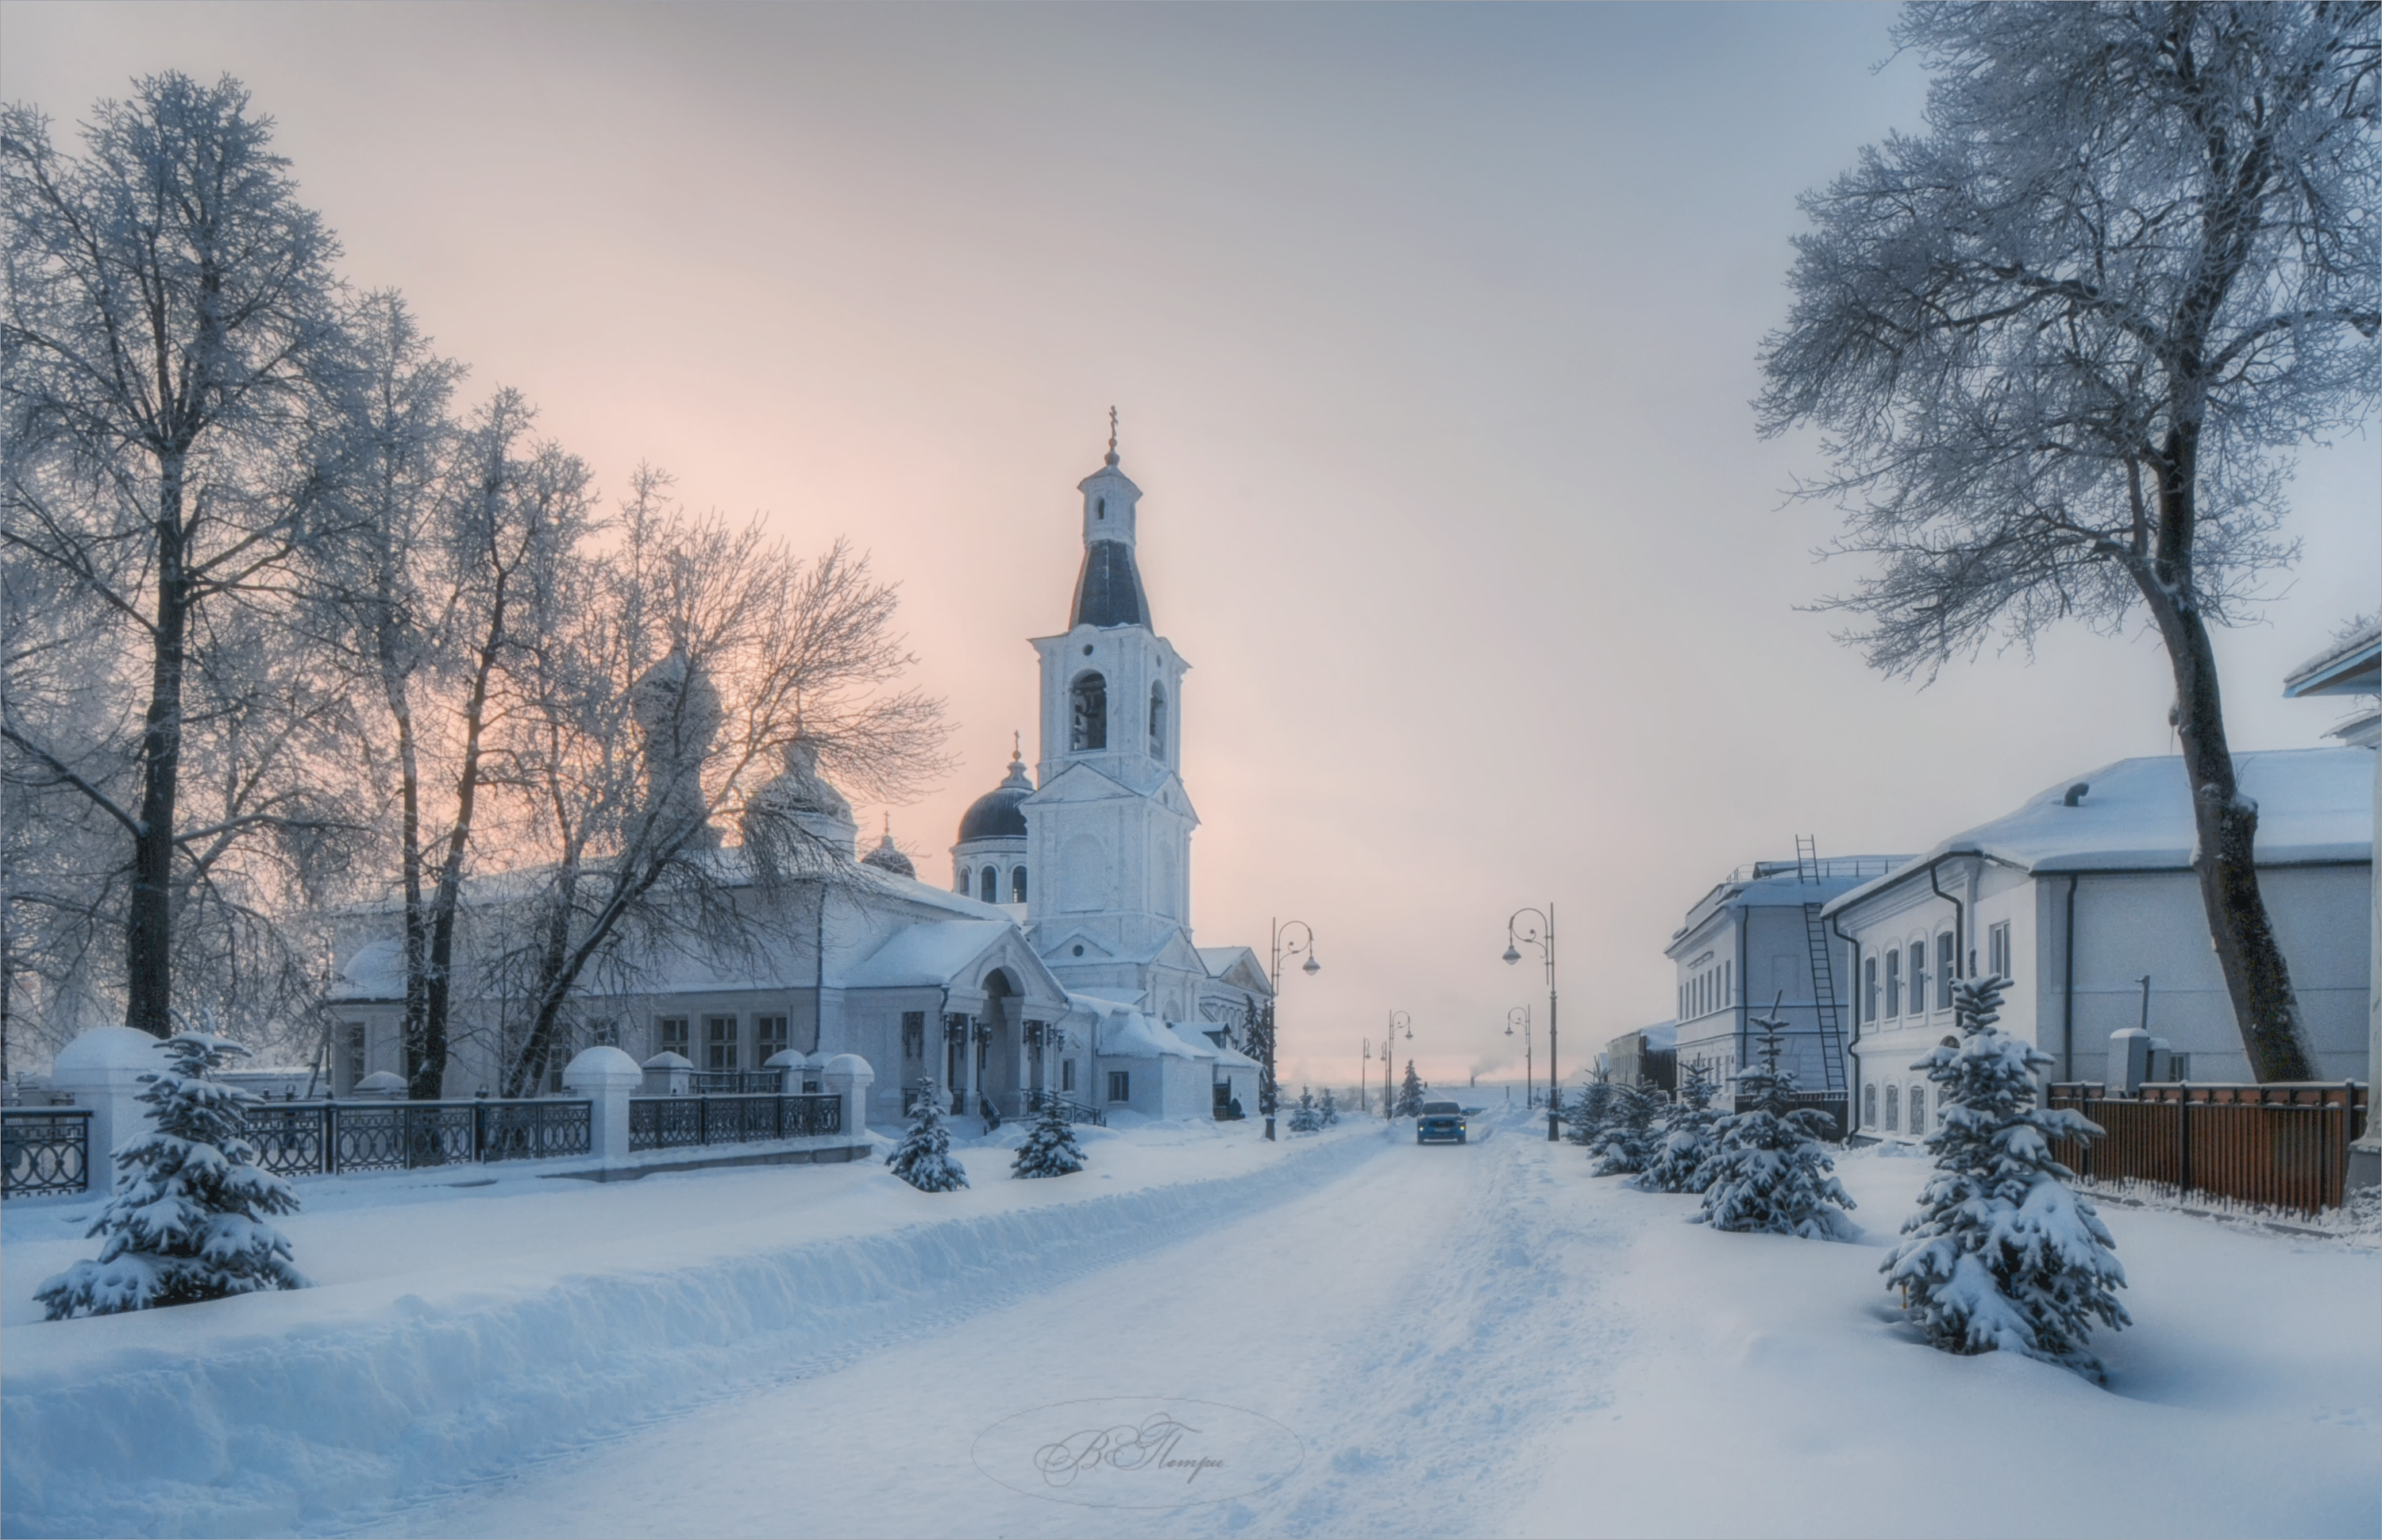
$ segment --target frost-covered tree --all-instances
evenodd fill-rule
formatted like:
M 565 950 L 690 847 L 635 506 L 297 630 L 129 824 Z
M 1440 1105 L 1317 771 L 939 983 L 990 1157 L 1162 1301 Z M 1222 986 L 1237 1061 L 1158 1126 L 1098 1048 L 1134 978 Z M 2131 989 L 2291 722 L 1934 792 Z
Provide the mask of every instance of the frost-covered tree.
M 1425 1087 L 1417 1071 L 1414 1062 L 1409 1059 L 1400 1084 L 1394 1108 L 1394 1117 L 1419 1117 L 1424 1098 Z
M 1654 1088 L 1633 1085 L 1612 1086 L 1609 1114 L 1589 1148 L 1595 1175 L 1633 1175 L 1646 1170 L 1660 1149 L 1662 1135 L 1656 1120 L 1664 1106 L 1663 1097 Z
M 1320 1131 L 1324 1125 L 1322 1111 L 1310 1088 L 1302 1086 L 1300 1094 L 1292 1110 L 1288 1122 L 1289 1130 L 1294 1132 L 1309 1133 Z
M 1333 1091 L 1328 1086 L 1323 1093 L 1319 1105 L 1320 1126 L 1328 1127 L 1337 1124 L 1340 1115 L 1337 1101 Z
M 256 1165 L 254 1149 L 242 1136 L 245 1107 L 255 1098 L 215 1077 L 227 1059 L 249 1050 L 217 1036 L 184 1033 L 160 1045 L 171 1068 L 142 1077 L 152 1129 L 118 1147 L 116 1192 L 88 1234 L 105 1237 L 100 1254 L 44 1281 L 35 1294 L 51 1319 L 175 1305 L 256 1291 L 302 1288 L 306 1281 L 292 1265 L 290 1242 L 268 1219 L 297 1211 L 301 1204 L 293 1185 Z
M 2049 1055 L 1995 1028 L 2004 980 L 1991 977 L 1955 984 L 1959 1044 L 1938 1047 L 1917 1065 L 1937 1087 L 1938 1126 L 1923 1142 L 1936 1152 L 1935 1170 L 1903 1233 L 1907 1236 L 1880 1267 L 1931 1344 L 1958 1354 L 2006 1350 L 2064 1366 L 2098 1380 L 2103 1370 L 2086 1345 L 2094 1320 L 2118 1330 L 2130 1320 L 2113 1290 L 2126 1283 L 2111 1236 L 2090 1204 L 2067 1186 L 2075 1177 L 2051 1155 L 2050 1140 L 2098 1137 L 2102 1131 L 2077 1111 L 2037 1107 L 2034 1075 L 2055 1062 Z
M 897 1177 L 922 1191 L 939 1193 L 970 1186 L 964 1167 L 950 1155 L 950 1137 L 933 1080 L 922 1082 L 911 1114 L 910 1127 L 886 1163 Z
M 1603 1070 L 1592 1070 L 1588 1082 L 1565 1104 L 1563 1116 L 1569 1142 L 1584 1146 L 1592 1145 L 1612 1115 L 1614 1089 Z
M 1849 522 L 1836 548 L 1871 562 L 1849 593 L 1828 602 L 1866 620 L 1849 638 L 1888 674 L 1925 676 L 1997 639 L 2022 644 L 2069 617 L 2114 633 L 2145 612 L 2170 662 L 2172 715 L 2191 785 L 2203 903 L 2249 1061 L 2260 1081 L 2314 1079 L 2315 1066 L 2253 859 L 2259 810 L 2238 790 L 2209 627 L 2242 620 L 2297 548 L 2279 533 L 2291 458 L 2301 443 L 2370 426 L 2376 403 L 2382 304 L 2382 137 L 2376 134 L 2382 42 L 2373 4 L 1927 4 L 1904 10 L 1895 39 L 1934 68 L 1923 137 L 1892 137 L 1803 206 L 1813 228 L 1798 239 L 1789 321 L 1762 345 L 1764 434 L 1817 425 L 1834 471 L 1803 491 L 1844 505 Z
M 1657 1192 L 1701 1192 L 1707 1184 L 1706 1167 L 1717 1146 L 1713 1130 L 1720 1115 L 1711 1108 L 1716 1090 L 1711 1065 L 1701 1058 L 1692 1061 L 1684 1069 L 1685 1079 L 1658 1131 L 1654 1155 L 1636 1181 L 1641 1189 Z
M 1843 1213 L 1857 1205 L 1833 1173 L 1833 1163 L 1817 1136 L 1834 1131 L 1824 1113 L 1793 1106 L 1795 1074 L 1782 1068 L 1784 1022 L 1757 1017 L 1752 1023 L 1762 1031 L 1757 1063 L 1737 1075 L 1737 1095 L 1752 1104 L 1747 1110 L 1720 1117 L 1713 1130 L 1716 1146 L 1707 1166 L 1702 1211 L 1694 1218 L 1725 1230 L 1786 1234 L 1819 1240 L 1847 1239 L 1854 1230 Z
M 1087 1161 L 1057 1097 L 1044 1097 L 1040 1112 L 1018 1148 L 1013 1166 L 1013 1178 L 1030 1179 L 1056 1177 L 1082 1171 Z

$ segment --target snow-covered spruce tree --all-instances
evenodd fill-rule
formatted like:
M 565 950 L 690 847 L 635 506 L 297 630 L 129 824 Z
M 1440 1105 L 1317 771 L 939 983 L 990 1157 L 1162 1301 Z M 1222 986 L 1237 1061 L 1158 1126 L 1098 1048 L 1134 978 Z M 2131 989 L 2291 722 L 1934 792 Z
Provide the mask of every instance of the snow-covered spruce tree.
M 887 1162 L 898 1178 L 924 1192 L 943 1192 L 969 1186 L 965 1170 L 950 1154 L 949 1135 L 935 1082 L 930 1078 L 921 1085 L 914 1106 L 910 1128 Z
M 2075 1177 L 2050 1155 L 2051 1138 L 2094 1138 L 2103 1131 L 2077 1111 L 2036 1107 L 2033 1073 L 2054 1062 L 2049 1055 L 1995 1028 L 2004 981 L 1995 977 L 1955 984 L 1955 1006 L 1961 1034 L 1958 1046 L 1940 1046 L 1918 1065 L 1938 1088 L 1939 1126 L 1923 1142 L 1936 1151 L 1936 1167 L 1901 1242 L 1880 1267 L 1932 1345 L 1959 1354 L 2008 1350 L 2103 1379 L 2101 1364 L 2085 1348 L 2093 1318 L 2117 1330 L 2130 1319 L 2112 1290 L 2126 1282 L 2111 1237 L 2092 1205 L 2066 1185 Z
M 116 1192 L 88 1234 L 106 1237 L 97 1261 L 81 1261 L 43 1283 L 35 1295 L 52 1319 L 175 1305 L 257 1291 L 302 1288 L 306 1281 L 292 1265 L 289 1241 L 266 1217 L 298 1211 L 301 1202 L 291 1183 L 256 1166 L 254 1149 L 243 1137 L 244 1108 L 255 1098 L 213 1076 L 230 1056 L 246 1056 L 246 1048 L 213 1035 L 191 1033 L 168 1038 L 161 1046 L 172 1068 L 142 1078 L 153 1130 L 118 1147 Z
M 1339 1119 L 1339 1109 L 1333 1091 L 1328 1086 L 1323 1093 L 1319 1106 L 1321 1127 L 1334 1126 Z
M 1591 1071 L 1590 1080 L 1567 1105 L 1564 1112 L 1564 1120 L 1567 1128 L 1566 1138 L 1572 1143 L 1585 1146 L 1591 1146 L 1612 1114 L 1613 1088 L 1602 1071 Z
M 1833 1162 L 1815 1135 L 1833 1131 L 1825 1114 L 1791 1105 L 1797 1077 L 1779 1066 L 1784 1050 L 1780 1021 L 1755 1017 L 1752 1023 L 1762 1030 L 1759 1063 L 1737 1075 L 1738 1097 L 1753 1102 L 1750 1109 L 1721 1117 L 1715 1126 L 1717 1146 L 1710 1161 L 1702 1211 L 1694 1218 L 1725 1230 L 1786 1234 L 1822 1240 L 1848 1238 L 1853 1229 L 1842 1212 L 1856 1205 L 1833 1173 Z
M 1720 1115 L 1711 1109 L 1716 1090 L 1710 1064 L 1699 1058 L 1687 1065 L 1684 1081 L 1655 1139 L 1655 1153 L 1635 1183 L 1646 1192 L 1702 1192 L 1710 1179 L 1703 1173 L 1717 1146 L 1713 1128 Z
M 1633 1175 L 1646 1170 L 1658 1150 L 1662 1134 L 1655 1122 L 1664 1106 L 1660 1093 L 1651 1087 L 1625 1085 L 1611 1087 L 1610 1114 L 1590 1147 L 1593 1175 Z
M 1321 1110 L 1310 1088 L 1303 1087 L 1291 1114 L 1287 1124 L 1292 1132 L 1309 1133 L 1320 1131 L 1323 1125 Z
M 1013 1167 L 1013 1178 L 1023 1179 L 1049 1178 L 1076 1173 L 1084 1168 L 1086 1159 L 1056 1097 L 1045 1097 L 1041 1110 L 1017 1151 Z
M 1409 1060 L 1400 1085 L 1394 1110 L 1397 1117 L 1419 1117 L 1424 1095 L 1424 1087 L 1412 1060 Z

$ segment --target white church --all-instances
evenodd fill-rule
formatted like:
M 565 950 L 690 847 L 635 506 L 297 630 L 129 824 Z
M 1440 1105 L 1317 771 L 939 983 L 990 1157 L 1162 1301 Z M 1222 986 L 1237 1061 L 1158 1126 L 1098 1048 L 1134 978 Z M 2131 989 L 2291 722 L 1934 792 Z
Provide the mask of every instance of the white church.
M 632 992 L 584 998 L 569 1045 L 614 1042 L 674 1084 L 732 1090 L 781 1055 L 859 1054 L 875 1070 L 869 1122 L 894 1122 L 929 1080 L 955 1108 L 1016 1118 L 1037 1093 L 1052 1094 L 1090 1112 L 1168 1119 L 1222 1118 L 1257 1109 L 1259 1066 L 1229 1045 L 1232 1025 L 1264 1008 L 1271 989 L 1251 947 L 1195 946 L 1189 905 L 1190 838 L 1198 820 L 1179 775 L 1185 662 L 1155 629 L 1134 545 L 1140 489 L 1122 471 L 1112 437 L 1104 465 L 1080 483 L 1085 552 L 1065 630 L 1033 642 L 1041 660 L 1039 752 L 1034 770 L 1013 758 L 1005 779 L 967 809 L 952 848 L 952 888 L 923 883 L 889 837 L 861 856 L 850 802 L 819 776 L 807 744 L 793 745 L 782 774 L 755 794 L 786 809 L 837 854 L 839 870 L 792 898 L 749 884 L 741 901 L 802 907 L 764 956 L 650 959 Z M 356 913 L 339 939 L 332 1077 L 342 1094 L 374 1072 L 401 1072 L 402 972 L 390 912 Z M 468 1095 L 497 1082 L 495 1046 L 463 1032 L 449 1060 L 445 1094 Z M 743 857 L 732 844 L 716 855 L 732 872 Z

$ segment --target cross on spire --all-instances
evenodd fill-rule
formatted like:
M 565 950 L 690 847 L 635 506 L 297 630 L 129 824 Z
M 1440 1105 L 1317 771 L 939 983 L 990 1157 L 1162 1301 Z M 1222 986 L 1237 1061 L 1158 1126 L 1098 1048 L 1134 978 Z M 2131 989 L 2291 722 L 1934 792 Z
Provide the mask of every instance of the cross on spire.
M 1119 419 L 1117 408 L 1112 404 L 1109 409 L 1110 434 L 1105 463 L 1112 467 L 1119 464 L 1118 445 L 1118 426 Z

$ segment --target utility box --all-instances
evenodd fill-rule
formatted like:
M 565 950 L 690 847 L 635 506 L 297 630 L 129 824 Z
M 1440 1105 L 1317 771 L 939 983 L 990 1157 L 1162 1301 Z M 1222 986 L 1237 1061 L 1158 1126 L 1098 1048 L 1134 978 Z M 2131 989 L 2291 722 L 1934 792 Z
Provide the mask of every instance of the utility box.
M 2138 1094 L 2141 1086 L 2150 1076 L 2153 1037 L 2142 1028 L 2125 1028 L 2110 1033 L 2106 1078 L 2106 1094 L 2113 1096 L 2131 1096 Z

